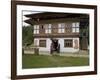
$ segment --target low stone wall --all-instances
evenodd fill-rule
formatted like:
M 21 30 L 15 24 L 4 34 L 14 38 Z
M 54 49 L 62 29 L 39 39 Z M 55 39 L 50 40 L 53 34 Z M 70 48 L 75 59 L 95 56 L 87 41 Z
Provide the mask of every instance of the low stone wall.
M 24 48 L 24 54 L 39 54 L 39 48 L 34 47 L 30 48 L 32 47 L 26 47 L 28 48 Z

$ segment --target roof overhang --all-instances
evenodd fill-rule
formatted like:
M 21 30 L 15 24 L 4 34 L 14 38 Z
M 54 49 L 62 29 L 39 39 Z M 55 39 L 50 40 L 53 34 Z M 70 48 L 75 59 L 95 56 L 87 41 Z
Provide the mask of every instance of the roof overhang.
M 36 22 L 48 20 L 61 19 L 76 19 L 74 18 L 79 19 L 88 19 L 89 18 L 88 14 L 83 14 L 69 13 L 60 13 L 48 12 L 45 12 L 41 13 L 33 14 L 23 15 L 28 18 L 31 18 L 24 21 L 25 22 L 32 25 L 35 23 L 33 22 Z

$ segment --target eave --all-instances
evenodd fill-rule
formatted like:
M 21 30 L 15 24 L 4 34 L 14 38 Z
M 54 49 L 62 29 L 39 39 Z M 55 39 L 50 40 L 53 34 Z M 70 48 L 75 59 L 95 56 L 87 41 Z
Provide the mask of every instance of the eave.
M 72 19 L 77 20 L 86 19 L 90 19 L 89 18 L 88 14 L 82 14 L 68 13 L 53 13 L 49 12 L 45 12 L 43 13 L 39 13 L 35 14 L 25 15 L 25 17 L 31 18 L 24 21 L 25 22 L 32 25 L 35 24 L 40 23 L 44 21 L 45 22 L 46 21 L 54 20 L 58 20 L 59 21 L 61 19 L 69 19 L 74 20 Z M 54 22 L 55 21 L 53 21 L 53 22 Z

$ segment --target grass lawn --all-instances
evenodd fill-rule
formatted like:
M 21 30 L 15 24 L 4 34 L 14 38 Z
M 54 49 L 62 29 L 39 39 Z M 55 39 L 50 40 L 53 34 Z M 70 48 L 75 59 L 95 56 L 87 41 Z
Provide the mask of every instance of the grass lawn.
M 87 58 L 83 57 L 73 57 L 59 56 L 55 55 L 51 56 L 47 55 L 30 55 L 32 54 L 28 55 L 26 54 L 22 56 L 22 68 L 41 68 L 56 67 L 61 67 L 76 66 L 84 66 L 89 65 L 89 58 L 85 57 Z

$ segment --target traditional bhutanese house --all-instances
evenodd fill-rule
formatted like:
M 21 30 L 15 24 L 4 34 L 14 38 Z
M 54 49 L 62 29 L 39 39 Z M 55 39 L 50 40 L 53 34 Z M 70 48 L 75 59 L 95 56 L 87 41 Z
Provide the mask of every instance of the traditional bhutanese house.
M 79 49 L 84 50 L 86 50 L 88 46 L 88 42 L 86 34 L 83 29 L 84 29 L 88 28 L 85 26 L 89 26 L 88 24 L 89 20 L 89 16 L 87 14 L 83 14 L 67 13 L 61 13 L 45 12 L 40 12 L 42 13 L 38 13 L 25 15 L 25 17 L 30 18 L 30 19 L 24 21 L 27 23 L 33 26 L 33 33 L 34 41 L 34 45 L 37 45 L 39 47 L 39 51 L 50 51 L 50 48 L 52 41 L 51 39 L 56 39 L 56 40 L 60 45 L 60 52 L 75 52 L 81 50 Z M 82 31 L 84 32 L 80 32 L 80 30 Z

